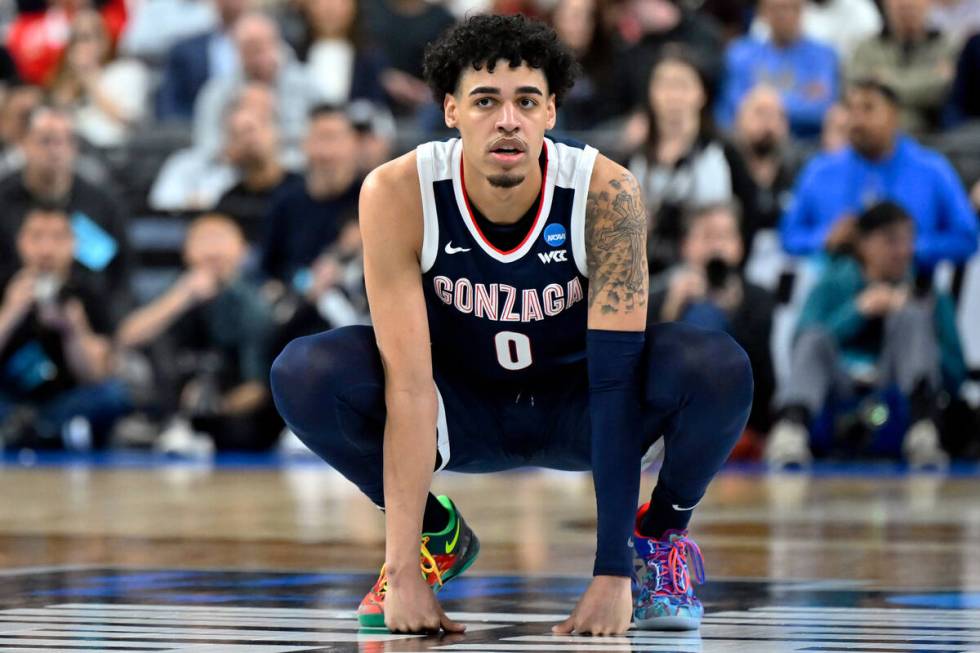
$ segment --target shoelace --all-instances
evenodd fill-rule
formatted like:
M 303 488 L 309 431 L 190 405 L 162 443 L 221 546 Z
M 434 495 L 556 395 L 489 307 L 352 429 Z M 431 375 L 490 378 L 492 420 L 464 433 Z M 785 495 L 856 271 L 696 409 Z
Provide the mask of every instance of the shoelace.
M 705 583 L 705 575 L 703 557 L 697 544 L 686 536 L 675 536 L 670 543 L 663 543 L 664 547 L 669 547 L 666 567 L 659 566 L 653 558 L 646 563 L 657 573 L 656 592 L 661 592 L 664 585 L 664 576 L 669 575 L 671 586 L 675 591 L 680 588 L 686 591 L 690 585 L 691 579 L 688 568 L 693 568 L 695 582 L 701 584 Z
M 420 551 L 421 555 L 420 568 L 424 578 L 427 580 L 429 574 L 433 574 L 439 586 L 443 585 L 442 575 L 434 558 L 427 548 L 427 544 L 430 538 L 427 536 L 423 536 Z M 381 569 L 378 584 L 379 585 L 378 594 L 386 594 L 388 583 L 385 564 Z

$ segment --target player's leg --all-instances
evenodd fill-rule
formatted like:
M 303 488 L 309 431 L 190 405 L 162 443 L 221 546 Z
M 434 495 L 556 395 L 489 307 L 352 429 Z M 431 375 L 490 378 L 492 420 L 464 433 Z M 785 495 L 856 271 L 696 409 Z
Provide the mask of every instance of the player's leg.
M 692 579 L 703 580 L 703 569 L 700 552 L 686 532 L 694 508 L 727 458 L 745 426 L 751 407 L 752 393 L 751 369 L 745 352 L 725 333 L 709 331 L 679 323 L 653 325 L 648 328 L 645 355 L 646 378 L 643 393 L 645 420 L 652 441 L 661 434 L 664 440 L 664 461 L 651 499 L 638 513 L 637 528 L 632 539 L 639 592 L 634 603 L 634 620 L 640 628 L 698 628 L 704 610 L 692 591 Z
M 386 413 L 384 393 L 384 374 L 373 331 L 370 327 L 347 327 L 297 339 L 290 343 L 278 357 L 272 367 L 271 386 L 276 405 L 287 424 L 307 446 L 359 488 L 381 509 L 384 505 L 383 476 L 383 444 Z M 474 562 L 479 550 L 479 541 L 448 497 L 436 497 L 429 493 L 423 518 L 421 556 L 422 571 L 435 589 L 461 573 Z M 383 603 L 386 578 L 383 571 L 377 583 L 362 603 L 359 613 L 362 625 L 384 626 Z M 431 445 L 436 446 L 438 436 L 434 434 Z

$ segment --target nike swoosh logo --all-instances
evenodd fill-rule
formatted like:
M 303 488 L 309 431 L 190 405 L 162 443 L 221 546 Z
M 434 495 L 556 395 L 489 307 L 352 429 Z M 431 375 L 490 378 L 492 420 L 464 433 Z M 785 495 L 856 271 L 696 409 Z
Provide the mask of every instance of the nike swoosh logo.
M 697 504 L 693 505 L 690 507 L 685 508 L 680 506 L 676 504 L 672 504 L 672 508 L 676 511 L 689 511 L 693 510 L 696 506 Z
M 454 535 L 451 541 L 447 545 L 445 550 L 447 554 L 451 554 L 455 548 L 457 543 L 460 532 L 460 520 L 457 515 L 456 523 L 456 527 Z
M 455 254 L 463 252 L 467 252 L 471 251 L 470 248 L 453 247 L 450 241 L 446 246 L 444 250 L 449 255 Z

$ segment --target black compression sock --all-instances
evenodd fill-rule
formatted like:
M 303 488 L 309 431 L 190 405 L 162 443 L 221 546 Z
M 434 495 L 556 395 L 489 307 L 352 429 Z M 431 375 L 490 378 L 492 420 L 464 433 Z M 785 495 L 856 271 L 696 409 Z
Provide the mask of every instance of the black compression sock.
M 440 533 L 449 525 L 450 515 L 446 507 L 430 492 L 427 497 L 422 526 L 422 532 L 427 533 Z
M 678 505 L 658 484 L 651 497 L 650 505 L 639 526 L 640 535 L 657 539 L 661 539 L 667 530 L 686 530 L 692 516 L 693 506 L 686 510 L 678 510 L 674 507 L 688 508 L 688 505 Z

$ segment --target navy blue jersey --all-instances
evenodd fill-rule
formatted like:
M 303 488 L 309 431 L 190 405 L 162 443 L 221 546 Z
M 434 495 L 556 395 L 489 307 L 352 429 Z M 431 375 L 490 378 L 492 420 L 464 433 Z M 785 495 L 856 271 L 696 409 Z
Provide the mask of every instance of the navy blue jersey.
M 562 367 L 584 361 L 587 323 L 588 292 L 584 232 L 587 195 L 597 151 L 593 147 L 554 142 L 546 138 L 540 207 L 525 239 L 511 251 L 499 251 L 481 232 L 466 195 L 462 175 L 462 142 L 458 139 L 419 145 L 417 155 L 424 211 L 424 231 L 421 265 L 434 364 L 443 369 L 492 380 L 521 381 L 559 372 Z

